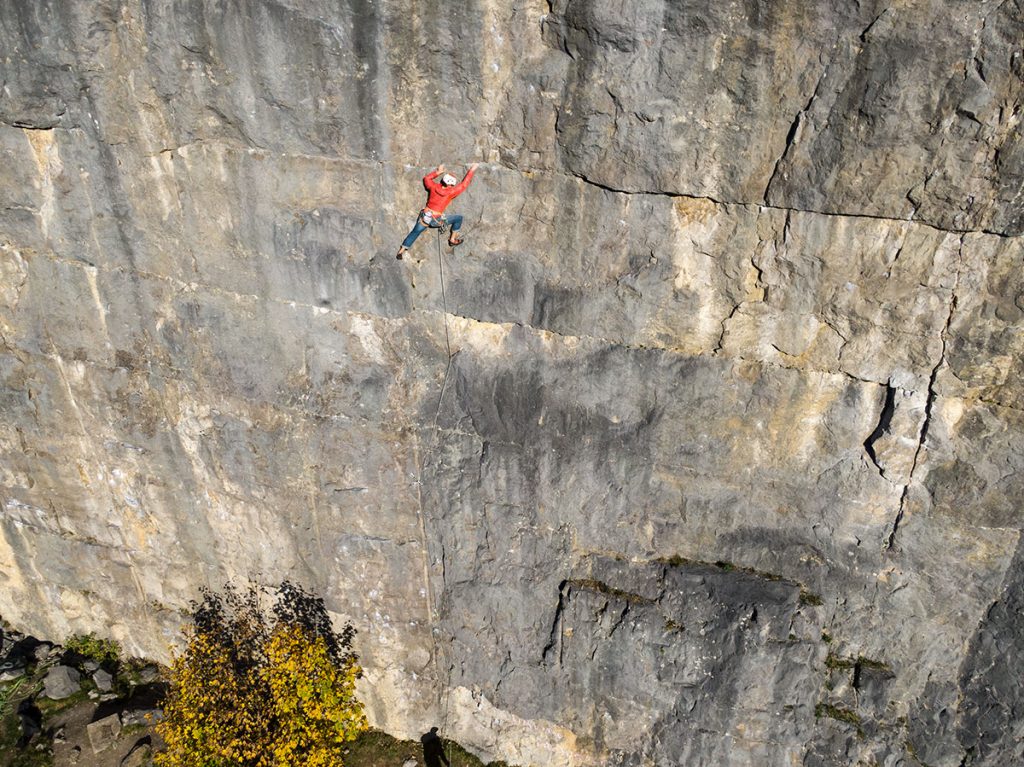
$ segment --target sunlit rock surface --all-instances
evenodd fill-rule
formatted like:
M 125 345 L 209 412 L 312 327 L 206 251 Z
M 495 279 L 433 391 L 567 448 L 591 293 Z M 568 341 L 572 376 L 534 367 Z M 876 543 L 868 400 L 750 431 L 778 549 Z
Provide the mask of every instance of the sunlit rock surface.
M 1024 548 L 1018 544 L 1024 494 L 1024 309 L 1021 118 L 1024 16 L 1020 2 L 575 1 L 438 3 L 11 0 L 0 10 L 0 613 L 42 637 L 96 630 L 149 657 L 167 658 L 188 600 L 229 578 L 295 579 L 323 593 L 338 618 L 354 621 L 367 674 L 364 695 L 376 725 L 413 737 L 435 724 L 487 757 L 534 765 L 1006 765 L 1023 761 Z M 453 209 L 466 214 L 468 243 L 452 253 L 426 233 L 404 263 L 392 257 L 423 199 L 420 176 L 437 162 L 486 164 Z

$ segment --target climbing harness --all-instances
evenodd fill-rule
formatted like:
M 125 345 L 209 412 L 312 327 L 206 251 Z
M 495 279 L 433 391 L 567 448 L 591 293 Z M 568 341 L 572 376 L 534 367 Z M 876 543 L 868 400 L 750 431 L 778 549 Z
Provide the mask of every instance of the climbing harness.
M 444 214 L 435 212 L 428 208 L 424 208 L 419 212 L 420 220 L 425 227 L 432 228 L 436 228 L 443 232 L 446 231 L 448 223 Z

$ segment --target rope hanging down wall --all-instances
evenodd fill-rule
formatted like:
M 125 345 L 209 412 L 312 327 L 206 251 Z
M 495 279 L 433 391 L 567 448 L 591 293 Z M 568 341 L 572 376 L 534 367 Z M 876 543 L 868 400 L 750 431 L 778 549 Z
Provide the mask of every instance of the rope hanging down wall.
M 439 683 L 444 680 L 441 692 L 441 732 L 446 733 L 449 721 L 451 677 L 454 666 L 449 644 L 440 639 L 440 622 L 443 606 L 435 596 L 430 575 L 429 553 L 422 487 L 422 463 L 417 446 L 418 440 L 414 444 L 414 457 L 417 474 L 417 492 L 419 504 L 419 523 L 426 595 L 432 624 L 431 631 L 434 647 L 435 672 Z M 438 263 L 442 297 L 447 362 L 432 424 L 426 456 L 434 455 L 438 441 L 438 421 L 454 356 L 451 349 L 441 236 L 444 229 L 439 228 L 437 234 Z M 447 746 L 446 755 L 451 760 L 451 747 Z M 441 601 L 446 598 L 442 590 Z
M 432 436 L 435 447 L 438 433 L 438 419 L 453 359 L 450 342 L 448 314 L 444 274 L 442 245 L 441 240 L 443 229 L 438 229 L 437 236 L 437 247 L 440 283 L 441 287 L 447 359 L 446 367 L 433 421 Z M 450 697 L 451 677 L 454 665 L 453 659 L 444 651 L 451 648 L 443 643 L 439 643 L 435 635 L 435 650 L 440 650 L 445 657 L 446 676 L 442 694 L 443 698 L 442 711 L 442 722 L 441 733 L 447 732 L 450 704 Z M 438 631 L 440 630 L 441 605 L 435 607 Z M 449 745 L 447 755 L 450 764 L 451 752 Z M 441 600 L 446 598 L 442 589 Z

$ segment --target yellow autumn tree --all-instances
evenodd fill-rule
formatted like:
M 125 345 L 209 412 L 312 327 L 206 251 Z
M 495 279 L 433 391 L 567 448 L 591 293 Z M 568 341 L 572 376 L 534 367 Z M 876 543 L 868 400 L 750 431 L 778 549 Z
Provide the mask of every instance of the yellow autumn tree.
M 244 593 L 228 587 L 223 594 L 205 593 L 202 601 L 193 605 L 192 623 L 186 630 L 185 650 L 172 661 L 169 690 L 158 729 L 167 747 L 154 757 L 158 767 L 323 767 L 343 765 L 343 745 L 368 727 L 354 688 L 361 671 L 351 647 L 354 631 L 350 624 L 336 633 L 321 600 L 287 581 L 273 591 L 273 605 L 266 607 L 268 592 L 251 585 Z
M 308 632 L 294 624 L 278 624 L 271 636 L 267 646 L 267 663 L 263 672 L 265 682 L 269 688 L 278 726 L 273 744 L 275 764 L 282 765 L 302 764 L 308 767 L 330 767 L 341 764 L 340 755 L 346 742 L 353 739 L 367 727 L 361 705 L 355 704 L 355 686 L 360 670 L 354 658 L 348 658 L 340 666 L 334 663 L 323 638 L 316 636 L 311 642 Z

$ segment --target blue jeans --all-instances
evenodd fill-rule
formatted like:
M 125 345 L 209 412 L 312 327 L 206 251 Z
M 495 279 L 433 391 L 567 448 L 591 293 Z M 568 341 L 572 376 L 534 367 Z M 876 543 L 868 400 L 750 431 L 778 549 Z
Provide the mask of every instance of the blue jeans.
M 403 248 L 410 248 L 423 231 L 428 228 L 422 221 L 422 217 L 418 214 L 415 225 L 406 237 L 402 244 Z M 462 225 L 463 217 L 461 214 L 454 214 L 450 216 L 442 216 L 442 220 L 451 226 L 452 231 L 458 231 Z M 435 225 L 432 224 L 429 228 L 441 228 L 439 223 Z

